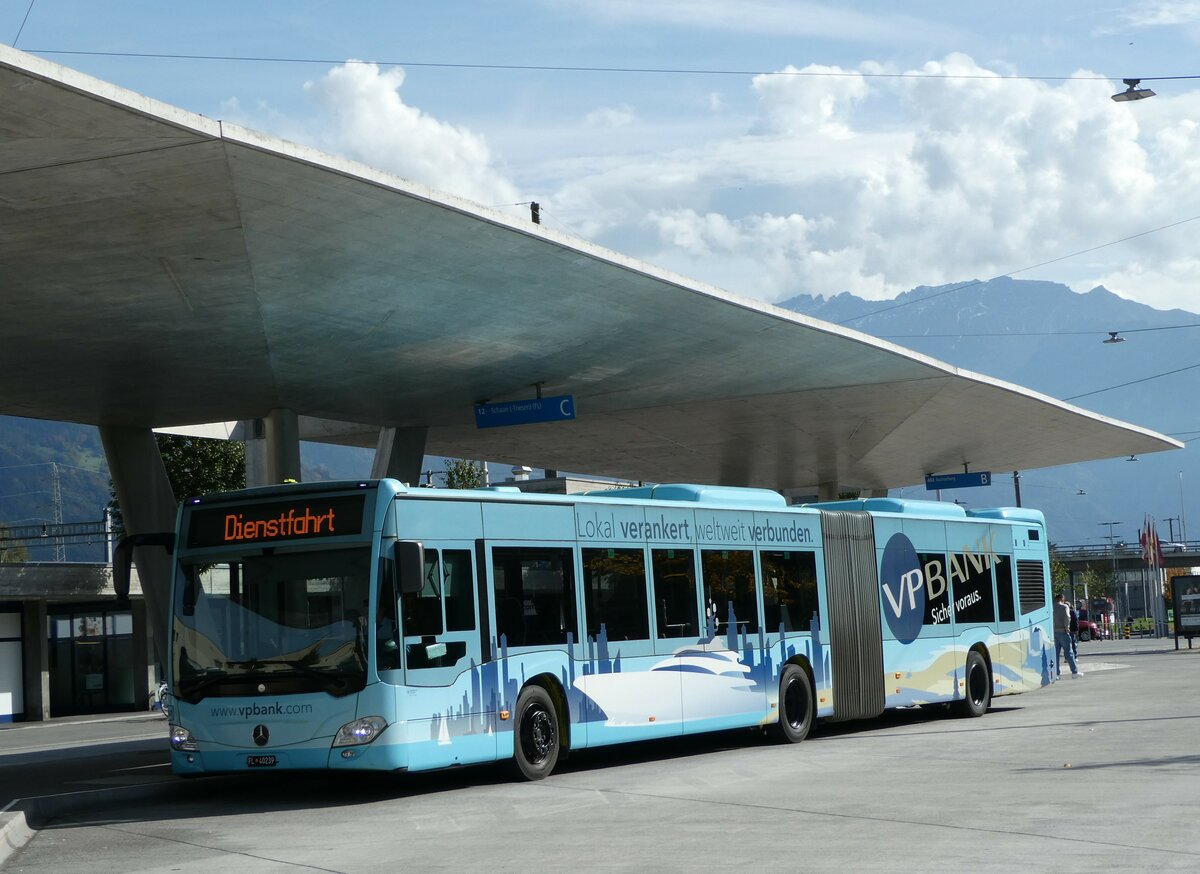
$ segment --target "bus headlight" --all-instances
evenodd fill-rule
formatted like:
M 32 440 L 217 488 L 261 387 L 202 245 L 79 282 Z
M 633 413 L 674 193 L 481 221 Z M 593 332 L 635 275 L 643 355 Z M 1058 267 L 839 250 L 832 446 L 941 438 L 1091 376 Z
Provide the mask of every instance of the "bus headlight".
M 182 726 L 172 724 L 169 728 L 169 739 L 171 748 L 178 751 L 196 751 L 198 746 L 194 738 L 188 730 Z
M 369 716 L 352 721 L 340 727 L 331 746 L 336 747 L 369 744 L 378 737 L 387 726 L 386 720 L 378 716 Z

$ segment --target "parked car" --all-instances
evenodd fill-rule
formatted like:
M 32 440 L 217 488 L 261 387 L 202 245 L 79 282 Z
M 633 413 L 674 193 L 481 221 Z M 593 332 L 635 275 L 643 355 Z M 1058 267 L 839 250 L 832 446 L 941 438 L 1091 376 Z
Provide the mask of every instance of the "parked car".
M 1084 642 L 1091 640 L 1095 640 L 1102 639 L 1103 635 L 1102 631 L 1096 623 L 1082 618 L 1078 620 L 1078 631 L 1077 633 L 1079 641 Z

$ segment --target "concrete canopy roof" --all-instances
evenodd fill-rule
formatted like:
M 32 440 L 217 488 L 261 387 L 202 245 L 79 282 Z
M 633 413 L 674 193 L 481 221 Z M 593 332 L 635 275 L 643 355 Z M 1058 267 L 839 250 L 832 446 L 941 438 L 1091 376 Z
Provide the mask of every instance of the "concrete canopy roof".
M 150 427 L 255 418 L 281 407 L 315 419 L 346 423 L 367 442 L 376 427 L 428 427 L 427 453 L 508 461 L 636 479 L 807 488 L 827 483 L 878 489 L 920 482 L 926 473 L 1035 468 L 1179 447 L 1171 438 L 1091 413 L 1014 385 L 966 372 L 875 338 L 720 291 L 571 237 L 479 207 L 370 168 L 159 103 L 19 51 L 0 48 L 0 413 L 93 424 Z M 574 394 L 579 417 L 574 422 L 476 430 L 473 403 L 532 397 L 537 382 L 547 394 Z

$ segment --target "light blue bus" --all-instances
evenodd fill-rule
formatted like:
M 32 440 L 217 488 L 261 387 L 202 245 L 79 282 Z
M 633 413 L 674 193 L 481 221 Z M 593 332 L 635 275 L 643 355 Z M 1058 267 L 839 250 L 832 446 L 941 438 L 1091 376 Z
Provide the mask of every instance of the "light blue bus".
M 964 510 L 953 504 L 876 498 L 790 507 L 779 494 L 762 489 L 661 485 L 569 496 L 534 495 L 503 487 L 460 491 L 410 487 L 388 480 L 276 486 L 191 499 L 179 511 L 169 642 L 170 740 L 173 772 L 183 775 L 263 769 L 423 770 L 506 759 L 528 780 L 546 777 L 567 750 L 740 727 L 765 727 L 787 742 L 801 742 L 816 721 L 872 718 L 889 708 L 944 702 L 963 716 L 982 716 L 993 697 L 1037 689 L 1056 680 L 1045 525 L 1041 512 L 1025 509 Z

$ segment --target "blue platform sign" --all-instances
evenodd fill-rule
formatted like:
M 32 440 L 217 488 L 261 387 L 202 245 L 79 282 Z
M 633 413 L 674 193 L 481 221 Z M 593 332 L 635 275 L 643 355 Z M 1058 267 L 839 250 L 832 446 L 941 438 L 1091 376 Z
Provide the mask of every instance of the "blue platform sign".
M 475 411 L 477 428 L 485 428 L 570 420 L 576 419 L 573 395 L 559 396 L 527 399 L 497 403 L 476 404 Z
M 925 476 L 926 490 L 931 491 L 941 489 L 965 488 L 987 486 L 991 485 L 991 473 L 985 471 L 964 473 L 933 475 Z

